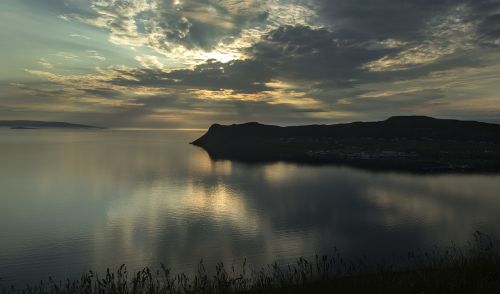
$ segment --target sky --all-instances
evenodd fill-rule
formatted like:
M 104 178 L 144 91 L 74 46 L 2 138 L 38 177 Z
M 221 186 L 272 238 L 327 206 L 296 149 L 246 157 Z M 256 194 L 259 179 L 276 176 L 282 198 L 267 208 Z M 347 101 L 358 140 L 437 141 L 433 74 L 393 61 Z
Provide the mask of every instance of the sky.
M 0 119 L 22 119 L 63 121 L 124 128 L 206 128 L 213 123 L 227 124 L 254 121 L 271 124 L 289 125 L 381 120 L 394 115 L 426 115 L 435 117 L 500 122 L 500 0 L 195 0 L 1 0 L 0 5 Z

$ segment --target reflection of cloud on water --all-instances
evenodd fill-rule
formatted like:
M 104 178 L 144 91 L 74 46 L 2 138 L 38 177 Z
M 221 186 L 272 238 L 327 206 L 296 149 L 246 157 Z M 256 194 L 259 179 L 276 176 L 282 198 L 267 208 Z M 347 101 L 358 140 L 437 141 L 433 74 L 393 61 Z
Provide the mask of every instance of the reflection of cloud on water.
M 295 173 L 297 169 L 296 165 L 280 162 L 263 166 L 263 171 L 265 179 L 269 184 L 279 185 L 286 181 L 290 180 L 290 176 Z
M 211 218 L 214 222 L 222 224 L 230 223 L 232 225 L 248 234 L 254 235 L 258 229 L 258 218 L 254 211 L 251 211 L 247 206 L 240 192 L 225 185 L 220 181 L 215 186 L 207 188 L 201 185 L 197 185 L 190 182 L 187 186 L 187 191 L 182 201 L 182 205 L 186 211 L 193 213 L 197 213 L 205 217 Z
M 431 175 L 423 176 L 392 173 L 373 173 L 345 167 L 315 166 L 281 163 L 251 165 L 228 161 L 212 161 L 204 150 L 186 145 L 192 138 L 178 134 L 105 131 L 97 133 L 79 133 L 77 137 L 52 132 L 41 137 L 55 141 L 42 144 L 14 144 L 3 147 L 3 164 L 11 168 L 1 171 L 2 189 L 16 196 L 5 200 L 1 208 L 4 221 L 0 225 L 10 242 L 2 247 L 12 260 L 35 264 L 50 257 L 55 265 L 49 271 L 64 272 L 67 266 L 78 273 L 88 269 L 101 269 L 126 263 L 132 269 L 163 262 L 179 271 L 191 271 L 202 257 L 208 262 L 241 260 L 246 257 L 255 267 L 278 260 L 286 261 L 302 255 L 331 253 L 335 245 L 346 256 L 356 257 L 363 253 L 373 257 L 381 257 L 415 248 L 428 248 L 454 240 L 459 243 L 470 238 L 474 228 L 497 229 L 500 224 L 500 197 L 495 197 L 500 188 L 500 177 L 487 175 Z M 26 216 L 14 226 L 8 224 L 11 219 L 19 219 L 20 215 Z M 23 178 L 12 176 L 25 173 Z M 75 263 L 68 266 L 67 259 Z
M 140 224 L 150 231 L 155 229 L 162 225 L 158 222 L 166 215 L 172 216 L 177 219 L 187 219 L 197 216 L 205 218 L 212 222 L 234 226 L 248 233 L 255 232 L 258 227 L 257 217 L 246 205 L 241 194 L 237 191 L 226 186 L 221 182 L 214 186 L 207 187 L 190 182 L 180 191 L 164 192 L 172 189 L 168 187 L 161 187 L 166 184 L 158 180 L 152 187 L 146 187 L 136 192 L 133 197 L 124 199 L 115 199 L 108 210 L 108 226 L 125 228 L 129 226 L 131 231 L 134 226 Z
M 500 218 L 496 212 L 500 206 L 500 197 L 494 197 L 496 191 L 500 190 L 500 176 L 448 175 L 435 175 L 421 176 L 417 182 L 414 177 L 406 175 L 392 175 L 366 186 L 365 198 L 376 206 L 379 211 L 379 215 L 384 225 L 393 231 L 412 225 L 416 225 L 424 229 L 427 241 L 437 243 L 445 243 L 453 240 L 459 243 L 463 243 L 471 239 L 474 230 L 487 230 L 487 234 L 496 234 L 496 228 L 500 223 Z
M 196 263 L 196 258 L 206 258 L 211 249 L 218 252 L 213 254 L 220 259 L 236 256 L 238 247 L 231 235 L 248 240 L 260 239 L 258 235 L 262 233 L 258 216 L 255 211 L 248 206 L 240 192 L 225 185 L 220 181 L 214 184 L 206 185 L 190 181 L 179 187 L 159 180 L 154 182 L 149 186 L 143 186 L 130 197 L 116 198 L 108 206 L 106 226 L 96 232 L 95 242 L 96 263 L 105 258 L 113 262 L 113 256 L 99 256 L 113 251 L 115 258 L 134 257 L 126 263 L 132 264 L 137 263 L 143 265 L 145 260 L 155 264 L 166 262 L 170 264 Z
M 384 211 L 382 215 L 385 225 L 389 228 L 396 228 L 406 224 L 410 220 L 421 222 L 427 224 L 432 224 L 444 220 L 449 221 L 454 219 L 454 211 L 452 207 L 445 206 L 437 199 L 425 197 L 426 196 L 413 192 L 407 192 L 405 195 L 397 194 L 397 192 L 377 187 L 371 187 L 367 192 L 367 199 L 371 201 L 378 207 Z
M 206 152 L 202 152 L 201 147 L 197 152 L 193 152 L 189 159 L 189 165 L 190 169 L 194 174 L 201 175 L 206 175 L 215 174 L 225 176 L 231 175 L 232 171 L 232 162 L 228 160 L 215 161 L 211 160 Z
M 447 195 L 452 195 L 456 198 L 478 201 L 478 200 L 497 203 L 498 199 L 497 197 L 492 197 L 492 195 L 496 195 L 500 189 L 500 175 L 449 175 L 431 176 L 425 177 L 425 180 L 428 185 L 428 188 L 436 190 L 439 189 L 443 191 Z

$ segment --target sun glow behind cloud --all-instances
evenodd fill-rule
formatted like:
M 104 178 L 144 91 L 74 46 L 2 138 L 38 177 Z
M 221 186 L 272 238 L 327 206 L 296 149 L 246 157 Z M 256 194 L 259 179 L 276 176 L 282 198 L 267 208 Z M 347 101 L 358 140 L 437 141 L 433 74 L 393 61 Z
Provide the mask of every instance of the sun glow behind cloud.
M 1 5 L 6 17 L 1 20 L 5 28 L 2 39 L 12 41 L 0 53 L 12 56 L 1 75 L 0 111 L 14 117 L 35 119 L 39 117 L 68 118 L 89 123 L 98 118 L 107 125 L 123 127 L 204 127 L 216 121 L 226 123 L 249 120 L 287 124 L 318 123 L 364 119 L 380 119 L 390 115 L 420 113 L 442 116 L 494 120 L 499 110 L 490 106 L 499 100 L 498 66 L 500 62 L 498 21 L 500 13 L 500 1 L 437 1 L 433 3 L 409 2 L 406 6 L 395 0 L 386 0 L 386 6 L 363 0 L 347 3 L 342 1 L 260 0 L 237 1 L 229 0 L 111 0 L 73 1 L 66 5 L 50 4 L 47 11 L 40 4 L 29 7 L 46 25 L 56 29 L 64 39 L 42 32 L 40 42 L 31 37 L 37 28 L 35 24 L 25 27 L 15 26 L 17 16 L 27 18 L 26 6 L 9 0 Z M 31 61 L 18 61 L 29 55 L 24 52 L 33 52 Z M 39 42 L 44 45 L 25 46 L 30 42 Z M 31 47 L 41 47 L 48 49 L 29 51 Z

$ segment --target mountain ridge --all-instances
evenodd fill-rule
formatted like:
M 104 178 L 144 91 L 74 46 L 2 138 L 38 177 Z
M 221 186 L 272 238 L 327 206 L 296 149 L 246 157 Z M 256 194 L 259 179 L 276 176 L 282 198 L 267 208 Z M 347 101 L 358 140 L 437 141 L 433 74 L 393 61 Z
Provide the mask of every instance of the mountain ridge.
M 322 125 L 289 126 L 285 127 L 266 125 L 254 122 L 224 126 L 219 124 L 213 124 L 204 135 L 191 143 L 204 148 L 213 159 L 227 159 L 251 162 L 262 161 L 282 161 L 343 164 L 351 164 L 400 169 L 433 170 L 500 170 L 500 125 L 482 122 L 435 118 L 424 116 L 394 116 L 382 121 L 368 122 L 356 122 L 340 124 Z

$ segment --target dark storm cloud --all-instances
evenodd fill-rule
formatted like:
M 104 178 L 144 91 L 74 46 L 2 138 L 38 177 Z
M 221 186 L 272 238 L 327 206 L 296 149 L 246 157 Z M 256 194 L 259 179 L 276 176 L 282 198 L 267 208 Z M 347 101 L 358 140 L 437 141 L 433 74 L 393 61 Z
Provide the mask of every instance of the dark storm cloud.
M 246 50 L 249 59 L 222 63 L 211 60 L 197 66 L 193 69 L 177 70 L 167 73 L 161 70 L 141 69 L 130 72 L 124 71 L 123 76 L 131 75 L 136 79 L 118 78 L 112 82 L 121 85 L 137 85 L 159 87 L 177 86 L 211 90 L 232 90 L 238 93 L 255 93 L 272 90 L 265 84 L 273 80 L 285 80 L 305 83 L 308 90 L 354 87 L 362 84 L 412 79 L 427 75 L 432 72 L 464 67 L 481 67 L 487 65 L 489 60 L 480 55 L 485 52 L 478 49 L 472 50 L 458 50 L 454 53 L 439 58 L 431 62 L 424 63 L 399 70 L 372 72 L 362 66 L 385 56 L 396 56 L 406 48 L 386 48 L 351 39 L 343 39 L 339 33 L 323 29 L 315 29 L 304 26 L 286 26 L 274 30 L 267 34 L 258 42 Z
M 349 86 L 356 83 L 356 80 L 364 75 L 364 70 L 360 68 L 364 63 L 375 60 L 396 50 L 392 49 L 368 49 L 356 43 L 342 42 L 336 34 L 323 29 L 314 29 L 303 26 L 288 26 L 279 28 L 269 33 L 259 42 L 247 50 L 250 58 L 245 60 L 238 60 L 227 63 L 216 62 L 212 60 L 197 66 L 193 69 L 177 70 L 167 73 L 160 70 L 143 69 L 132 72 L 136 80 L 124 79 L 115 79 L 114 83 L 122 85 L 171 86 L 183 86 L 214 90 L 230 89 L 240 93 L 255 93 L 272 89 L 264 84 L 274 79 L 283 79 L 312 81 L 316 84 L 329 84 L 339 87 Z M 122 74 L 130 74 L 128 71 Z
M 497 47 L 500 34 L 500 0 L 327 0 L 259 1 L 217 0 L 151 1 L 101 0 L 90 2 L 93 15 L 76 19 L 109 31 L 111 43 L 134 47 L 133 56 L 144 68 L 133 68 L 130 64 L 101 69 L 96 76 L 82 76 L 82 80 L 38 71 L 38 75 L 66 88 L 75 88 L 71 97 L 85 96 L 79 107 L 102 101 L 103 114 L 114 114 L 109 120 L 111 125 L 125 124 L 128 118 L 135 124 L 154 126 L 161 114 L 168 118 L 196 115 L 199 119 L 191 124 L 206 122 L 239 122 L 251 120 L 273 123 L 326 120 L 338 111 L 356 118 L 363 116 L 382 118 L 387 115 L 409 113 L 436 105 L 447 97 L 447 86 L 425 85 L 420 80 L 441 75 L 461 75 L 458 69 L 480 71 L 498 63 Z M 278 4 L 301 3 L 313 9 L 314 17 L 302 16 L 301 9 L 290 11 L 290 19 L 282 12 L 271 9 Z M 55 86 L 43 91 L 55 96 L 69 96 Z M 224 62 L 213 60 L 201 61 L 207 58 L 231 59 L 240 56 L 245 59 Z M 60 0 L 51 0 L 47 7 L 57 6 Z M 173 127 L 181 123 L 173 119 L 167 123 Z M 71 9 L 62 7 L 60 11 L 72 15 Z M 491 95 L 478 90 L 478 98 Z M 477 114 L 484 110 L 476 103 Z M 171 69 L 180 65 L 185 64 L 184 69 Z M 316 24 L 309 19 L 321 20 Z M 210 91 L 231 90 L 221 93 Z M 55 68 L 43 70 L 57 72 Z M 365 97 L 374 93 L 379 96 Z M 143 62 L 147 57 L 151 63 Z
M 262 36 L 260 40 L 245 50 L 248 59 L 224 63 L 210 60 L 191 69 L 175 70 L 168 73 L 152 69 L 139 69 L 123 73 L 134 75 L 135 81 L 126 77 L 113 79 L 114 84 L 163 87 L 189 87 L 208 90 L 232 90 L 238 93 L 255 93 L 270 90 L 266 83 L 275 80 L 281 80 L 308 83 L 307 87 L 316 89 L 353 87 L 362 84 L 414 78 L 426 75 L 433 71 L 483 64 L 475 59 L 482 54 L 476 50 L 473 55 L 463 49 L 465 43 L 484 41 L 491 44 L 500 33 L 499 21 L 500 0 L 355 0 L 351 1 L 331 0 L 315 0 L 312 6 L 327 24 L 327 28 L 314 28 L 307 26 L 285 26 L 279 27 Z M 139 28 L 155 36 L 151 40 L 156 48 L 174 43 L 189 48 L 212 48 L 225 38 L 232 38 L 248 25 L 266 19 L 267 13 L 253 8 L 231 9 L 230 1 L 216 1 L 212 0 L 192 1 L 158 1 L 154 11 L 145 10 L 132 2 L 116 1 L 110 6 L 100 6 L 98 10 L 115 13 L 109 25 L 118 33 L 130 31 L 130 15 L 134 15 L 134 20 L 144 25 Z M 406 63 L 395 69 L 371 71 L 364 66 L 385 57 L 396 61 L 406 59 Z M 478 36 L 471 36 L 469 40 L 462 41 L 463 36 L 452 36 L 469 24 L 476 24 Z M 404 50 L 413 50 L 426 55 L 427 61 L 411 61 L 417 58 Z M 398 42 L 395 47 L 376 43 L 393 39 Z M 476 34 L 472 31 L 462 34 Z
M 239 93 L 255 93 L 271 89 L 264 85 L 274 76 L 272 72 L 271 68 L 259 61 L 253 60 L 238 60 L 227 63 L 223 63 L 212 60 L 210 60 L 190 70 L 176 70 L 169 73 L 156 69 L 140 69 L 129 71 L 121 71 L 124 76 L 133 76 L 135 79 L 121 78 L 116 78 L 111 82 L 117 85 L 128 86 L 171 87 L 186 87 L 196 89 L 203 89 L 215 91 L 229 89 Z
M 230 62 L 225 64 L 220 62 L 210 61 L 198 66 L 193 70 L 182 70 L 174 71 L 167 76 L 175 80 L 179 80 L 178 84 L 203 88 L 212 90 L 229 89 L 242 93 L 253 93 L 271 89 L 264 85 L 274 76 L 273 70 L 265 60 L 253 59 L 255 60 L 239 60 Z
M 315 0 L 318 10 L 324 21 L 328 23 L 338 32 L 346 38 L 371 39 L 376 39 L 380 40 L 393 38 L 412 42 L 424 38 L 427 24 L 437 18 L 444 16 L 459 5 L 464 5 L 470 12 L 469 20 L 476 20 L 486 25 L 491 14 L 497 13 L 500 6 L 500 1 L 494 0 L 382 0 L 353 0 L 349 1 L 335 0 Z
M 442 13 L 447 9 L 446 1 L 436 0 L 422 0 L 418 1 L 402 0 L 353 0 L 349 1 L 335 0 L 315 0 L 319 8 L 318 12 L 326 22 L 331 24 L 340 34 L 347 38 L 374 39 L 383 39 L 392 38 L 412 40 L 422 34 L 422 29 L 427 21 L 434 15 Z
M 253 59 L 271 68 L 276 78 L 309 81 L 312 88 L 341 88 L 370 83 L 413 79 L 428 75 L 433 72 L 461 68 L 480 68 L 494 63 L 497 57 L 489 58 L 494 53 L 494 49 L 479 46 L 481 38 L 487 35 L 490 42 L 496 40 L 500 35 L 500 15 L 494 12 L 500 10 L 500 1 L 424 1 L 358 1 L 343 1 L 335 11 L 350 19 L 348 29 L 339 24 L 333 31 L 325 29 L 315 29 L 303 26 L 283 27 L 273 31 L 248 50 Z M 409 58 L 408 64 L 397 69 L 373 71 L 364 66 L 383 57 L 397 61 L 402 58 Z M 448 17 L 450 8 L 460 4 L 465 5 L 463 15 L 458 16 L 451 14 L 453 21 L 449 24 L 443 19 L 437 22 L 440 28 L 428 28 L 426 23 L 433 18 Z M 394 47 L 378 46 L 373 44 L 370 39 L 398 38 L 404 40 L 409 37 L 409 41 Z M 473 30 L 469 33 L 460 31 L 471 22 L 477 24 L 478 37 Z M 333 2 L 324 1 L 326 14 Z M 424 54 L 429 54 L 427 61 L 417 61 Z M 359 34 L 354 31 L 359 29 L 367 34 Z M 411 56 L 411 50 L 415 51 L 417 56 Z M 371 15 L 365 18 L 365 13 Z M 373 9 L 370 14 L 368 9 Z
M 337 33 L 322 29 L 314 29 L 303 26 L 287 26 L 278 29 L 265 36 L 263 40 L 252 47 L 248 50 L 253 58 L 273 69 L 280 78 L 299 80 L 308 80 L 320 83 L 329 82 L 341 87 L 351 84 L 363 75 L 362 64 L 374 60 L 397 50 L 391 49 L 369 49 L 362 44 L 341 39 Z
M 483 21 L 479 27 L 480 32 L 484 35 L 490 38 L 496 39 L 500 39 L 500 13 L 496 14 L 494 14 L 489 16 L 483 20 Z
M 479 51 L 460 52 L 441 58 L 437 61 L 414 66 L 408 69 L 396 71 L 369 72 L 363 65 L 387 55 L 400 53 L 402 49 L 388 48 L 371 48 L 362 43 L 343 40 L 339 38 L 338 34 L 324 29 L 314 29 L 303 26 L 288 26 L 279 28 L 271 32 L 253 46 L 247 49 L 250 58 L 245 60 L 239 60 L 226 63 L 217 62 L 212 60 L 197 66 L 193 69 L 177 70 L 167 73 L 160 70 L 147 69 L 135 70 L 132 74 L 136 80 L 122 78 L 114 80 L 114 83 L 124 85 L 139 85 L 160 87 L 179 86 L 213 90 L 229 89 L 243 93 L 255 93 L 271 89 L 264 84 L 275 79 L 309 82 L 309 87 L 317 89 L 351 87 L 362 83 L 390 81 L 397 79 L 409 79 L 427 75 L 431 72 L 461 67 L 482 67 L 489 61 L 481 59 Z M 123 76 L 131 73 L 123 71 Z
M 488 39 L 496 40 L 500 38 L 500 0 L 470 0 L 466 3 L 468 3 L 472 9 L 473 14 L 472 18 L 478 20 L 479 22 L 478 30 L 480 34 Z

